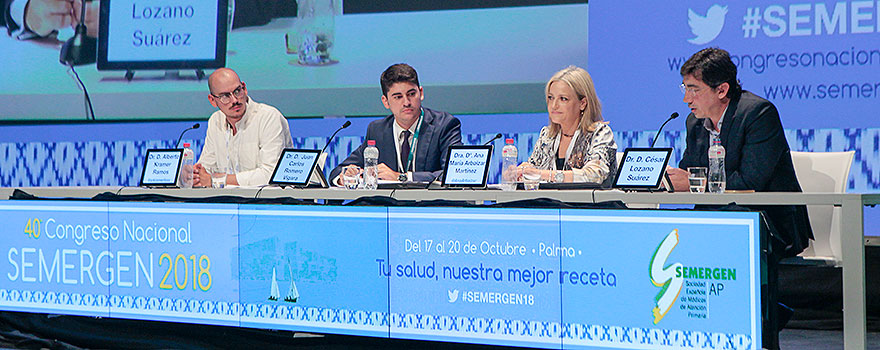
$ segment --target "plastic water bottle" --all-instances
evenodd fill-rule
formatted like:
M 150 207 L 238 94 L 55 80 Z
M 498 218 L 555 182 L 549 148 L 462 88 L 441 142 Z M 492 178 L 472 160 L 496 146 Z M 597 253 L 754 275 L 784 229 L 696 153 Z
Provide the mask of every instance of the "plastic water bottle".
M 181 163 L 180 176 L 179 187 L 187 189 L 192 188 L 193 184 L 194 155 L 193 151 L 190 147 L 190 143 L 184 143 L 183 156 Z
M 367 140 L 367 146 L 364 151 L 364 189 L 371 190 L 377 189 L 378 179 L 378 165 L 379 151 L 375 144 L 375 140 Z
M 713 193 L 723 193 L 726 187 L 725 157 L 726 153 L 724 148 L 721 144 L 721 140 L 717 137 L 714 137 L 712 144 L 708 150 L 709 167 L 708 180 L 708 192 Z
M 505 145 L 502 149 L 502 174 L 501 189 L 507 191 L 515 190 L 516 186 L 516 169 L 518 158 L 518 152 L 513 139 L 509 138 L 505 140 Z

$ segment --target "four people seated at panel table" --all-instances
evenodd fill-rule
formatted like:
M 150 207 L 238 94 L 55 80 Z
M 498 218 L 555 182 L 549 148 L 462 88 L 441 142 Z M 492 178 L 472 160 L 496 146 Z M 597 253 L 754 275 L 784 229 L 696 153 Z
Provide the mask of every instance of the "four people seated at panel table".
M 681 68 L 683 100 L 692 109 L 687 119 L 687 145 L 678 168 L 669 167 L 667 171 L 674 189 L 685 192 L 688 188 L 686 167 L 708 165 L 707 152 L 711 137 L 718 136 L 726 150 L 727 188 L 733 190 L 800 192 L 778 112 L 773 104 L 741 88 L 736 77 L 736 68 L 726 51 L 709 47 L 694 54 Z M 518 173 L 538 173 L 544 182 L 594 182 L 609 188 L 617 169 L 617 148 L 610 125 L 603 121 L 601 107 L 592 79 L 585 70 L 572 66 L 553 74 L 545 87 L 549 123 L 541 130 L 531 155 L 518 168 Z M 283 148 L 292 146 L 288 123 L 276 108 L 249 99 L 246 86 L 232 69 L 220 68 L 209 77 L 209 102 L 219 109 L 209 119 L 205 144 L 198 162 L 194 168 L 194 186 L 204 186 L 210 183 L 210 168 L 228 168 L 227 184 L 249 186 L 266 184 Z M 387 68 L 380 76 L 381 102 L 392 114 L 384 118 L 371 122 L 367 128 L 365 140 L 374 140 L 379 150 L 379 178 L 383 180 L 430 182 L 440 177 L 446 161 L 447 147 L 461 144 L 461 122 L 449 113 L 421 107 L 425 96 L 416 71 L 408 64 L 396 64 Z M 804 250 L 812 236 L 804 206 L 776 206 L 765 208 L 771 220 L 783 233 L 781 247 L 786 257 Z M 329 183 L 339 186 L 342 172 L 359 172 L 364 166 L 365 141 L 329 174 Z
M 668 167 L 667 172 L 675 191 L 689 190 L 686 167 L 708 166 L 708 149 L 713 137 L 718 137 L 726 150 L 725 163 L 727 189 L 740 190 L 800 192 L 779 114 L 772 103 L 742 89 L 736 77 L 737 70 L 726 50 L 708 48 L 695 53 L 681 68 L 683 100 L 691 110 L 686 121 L 686 148 L 678 168 Z M 617 170 L 616 145 L 611 128 L 602 118 L 601 106 L 590 75 L 583 69 L 571 66 L 554 74 L 546 84 L 545 91 L 549 123 L 542 128 L 532 153 L 517 169 L 520 176 L 524 173 L 539 174 L 544 182 L 594 182 L 609 188 Z M 228 168 L 227 183 L 247 186 L 267 183 L 282 149 L 292 145 L 288 123 L 277 109 L 248 99 L 246 86 L 232 70 L 221 67 L 209 77 L 209 102 L 219 110 L 210 117 L 205 144 L 194 171 L 196 187 L 210 184 L 209 168 Z M 382 91 L 381 102 L 392 114 L 369 124 L 365 139 L 375 141 L 379 151 L 379 179 L 386 180 L 430 182 L 441 176 L 449 146 L 461 144 L 461 125 L 458 119 L 448 113 L 422 107 L 424 92 L 414 68 L 404 64 L 395 64 L 384 71 L 379 79 Z M 765 211 L 772 230 L 769 264 L 800 253 L 813 237 L 805 206 L 764 206 L 752 208 Z M 341 172 L 359 172 L 364 166 L 364 148 L 363 143 L 329 174 L 330 183 L 339 187 Z
M 686 167 L 707 166 L 710 138 L 718 135 L 726 151 L 727 188 L 733 190 L 800 192 L 778 111 L 772 103 L 742 89 L 736 77 L 737 71 L 727 52 L 716 48 L 708 48 L 695 53 L 681 68 L 683 100 L 692 111 L 687 118 L 687 145 L 678 168 L 670 167 L 666 170 L 676 191 L 688 190 Z M 520 173 L 537 172 L 545 182 L 594 182 L 609 187 L 617 170 L 616 145 L 611 128 L 602 118 L 601 106 L 590 75 L 583 69 L 572 66 L 559 71 L 550 78 L 545 87 L 549 123 L 541 131 L 531 155 L 518 168 Z M 282 149 L 292 145 L 288 123 L 276 108 L 249 99 L 246 86 L 232 69 L 220 68 L 209 77 L 209 102 L 219 109 L 209 119 L 205 144 L 194 170 L 194 186 L 204 186 L 210 183 L 210 168 L 230 169 L 226 183 L 247 186 L 267 184 Z M 396 64 L 387 68 L 380 76 L 381 102 L 392 114 L 368 125 L 365 140 L 375 140 L 379 151 L 379 179 L 430 182 L 439 177 L 446 162 L 446 148 L 461 143 L 460 121 L 448 113 L 422 107 L 425 95 L 415 70 L 407 64 Z M 793 256 L 804 249 L 812 235 L 804 206 L 762 206 L 780 233 L 777 252 L 780 256 Z M 364 167 L 363 144 L 328 174 L 330 183 L 339 186 L 342 171 L 358 172 Z

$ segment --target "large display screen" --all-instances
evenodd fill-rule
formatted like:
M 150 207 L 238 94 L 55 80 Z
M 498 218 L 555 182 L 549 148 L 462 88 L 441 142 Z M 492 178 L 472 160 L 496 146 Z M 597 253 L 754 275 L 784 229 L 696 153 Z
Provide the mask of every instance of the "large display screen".
M 551 348 L 761 349 L 759 214 L 739 212 L 688 212 L 543 209 L 373 207 L 36 201 L 6 201 L 0 209 L 9 224 L 2 227 L 0 249 L 6 257 L 0 264 L 0 310 L 97 316 L 411 339 Z
M 228 6 L 226 0 L 216 1 L 160 1 L 114 0 L 101 2 L 99 46 L 97 60 L 97 69 L 172 69 L 195 68 L 218 68 L 224 66 L 226 55 L 227 11 L 217 11 Z
M 286 116 L 384 115 L 378 76 L 391 64 L 406 62 L 416 68 L 425 91 L 425 105 L 454 113 L 538 112 L 544 110 L 543 85 L 553 73 L 569 65 L 587 66 L 587 3 L 580 1 L 549 1 L 523 6 L 523 1 L 496 1 L 487 6 L 477 1 L 461 1 L 439 6 L 412 7 L 385 2 L 325 0 L 303 2 L 303 6 L 315 6 L 314 11 L 300 11 L 294 0 L 237 1 L 215 11 L 219 18 L 231 13 L 232 27 L 227 36 L 225 52 L 220 53 L 246 84 L 251 98 L 275 106 Z M 107 62 L 126 62 L 113 69 L 167 59 L 202 59 L 212 57 L 211 42 L 218 21 L 202 14 L 227 2 L 113 0 L 109 11 Z M 18 32 L 0 35 L 0 47 L 6 63 L 0 69 L 0 95 L 6 102 L 0 120 L 85 120 L 82 91 L 68 68 L 58 63 L 60 42 L 72 36 L 71 28 L 60 28 L 58 35 L 36 40 L 19 40 Z M 125 80 L 124 71 L 97 71 L 95 64 L 75 67 L 89 92 L 97 119 L 205 119 L 216 109 L 207 102 L 207 85 L 193 71 L 181 70 L 178 75 L 136 70 L 132 81 Z M 193 46 L 175 45 L 185 42 L 186 33 Z M 315 13 L 310 17 L 297 12 Z
M 688 108 L 678 87 L 681 83 L 680 68 L 692 54 L 706 47 L 720 47 L 730 52 L 743 88 L 767 99 L 777 106 L 785 129 L 824 128 L 867 128 L 880 126 L 880 18 L 880 5 L 874 1 L 789 1 L 767 0 L 727 1 L 694 0 L 654 3 L 632 0 L 594 2 L 590 4 L 590 69 L 607 118 L 616 130 L 644 130 L 646 121 L 654 120 L 657 128 L 671 112 L 677 111 L 685 115 Z M 683 129 L 684 121 L 670 124 L 673 129 Z

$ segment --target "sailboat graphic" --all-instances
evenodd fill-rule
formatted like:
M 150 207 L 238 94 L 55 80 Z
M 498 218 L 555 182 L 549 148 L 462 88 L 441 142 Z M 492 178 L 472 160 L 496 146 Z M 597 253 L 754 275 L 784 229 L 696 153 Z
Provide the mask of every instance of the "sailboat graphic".
M 271 283 L 271 288 L 270 295 L 268 299 L 272 301 L 277 301 L 280 296 L 280 293 L 276 278 L 276 271 L 274 267 L 273 268 L 273 273 Z
M 296 286 L 292 267 L 288 258 L 288 264 L 290 275 L 290 286 L 286 296 L 285 295 L 284 301 L 288 302 L 292 302 L 296 303 L 299 297 L 299 293 Z

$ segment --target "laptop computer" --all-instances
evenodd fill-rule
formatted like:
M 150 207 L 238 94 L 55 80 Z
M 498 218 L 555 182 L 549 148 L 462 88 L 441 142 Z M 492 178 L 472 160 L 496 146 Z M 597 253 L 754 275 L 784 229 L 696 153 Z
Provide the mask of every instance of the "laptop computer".
M 176 148 L 174 149 L 151 149 L 147 150 L 143 168 L 139 182 L 139 186 L 144 187 L 178 187 L 178 181 L 183 152 L 183 148 Z
M 672 152 L 672 148 L 627 148 L 624 152 L 613 184 L 613 188 L 632 190 L 651 190 L 658 189 L 664 177 L 666 167 Z

